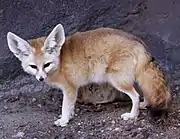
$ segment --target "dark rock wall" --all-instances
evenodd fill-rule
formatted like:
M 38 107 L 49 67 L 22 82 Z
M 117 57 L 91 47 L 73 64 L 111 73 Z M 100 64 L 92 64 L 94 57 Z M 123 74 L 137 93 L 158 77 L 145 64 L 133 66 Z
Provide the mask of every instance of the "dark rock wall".
M 56 24 L 61 23 L 64 25 L 66 35 L 70 35 L 77 31 L 83 31 L 100 27 L 112 27 L 122 29 L 136 35 L 145 41 L 148 46 L 149 50 L 161 66 L 169 78 L 172 86 L 176 89 L 175 93 L 178 92 L 179 79 L 180 75 L 180 69 L 179 65 L 180 61 L 179 55 L 180 51 L 179 43 L 180 43 L 180 1 L 174 0 L 160 0 L 156 1 L 150 0 L 87 0 L 73 0 L 75 1 L 67 0 L 15 0 L 17 1 L 9 0 L 1 0 L 0 3 L 0 96 L 2 97 L 9 94 L 24 93 L 33 93 L 45 92 L 50 89 L 48 86 L 38 82 L 35 78 L 30 76 L 23 72 L 20 66 L 20 63 L 10 52 L 7 46 L 6 37 L 7 32 L 10 31 L 15 33 L 25 39 L 34 38 L 47 35 L 53 28 Z

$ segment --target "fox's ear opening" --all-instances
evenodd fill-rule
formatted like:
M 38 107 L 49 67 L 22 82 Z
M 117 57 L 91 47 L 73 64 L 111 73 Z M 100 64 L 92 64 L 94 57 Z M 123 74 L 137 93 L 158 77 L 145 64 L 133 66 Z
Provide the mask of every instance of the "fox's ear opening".
M 25 56 L 29 55 L 31 50 L 31 47 L 29 43 L 23 39 L 19 37 L 13 33 L 12 32 L 8 32 L 7 35 L 7 40 L 8 46 L 11 52 L 18 58 L 19 58 L 20 61 L 22 57 Z
M 45 48 L 45 49 L 50 50 L 51 50 L 51 51 L 55 49 L 56 51 L 60 51 L 61 48 L 65 41 L 65 34 L 63 26 L 60 24 L 56 25 L 55 27 L 51 32 L 46 39 L 44 44 Z

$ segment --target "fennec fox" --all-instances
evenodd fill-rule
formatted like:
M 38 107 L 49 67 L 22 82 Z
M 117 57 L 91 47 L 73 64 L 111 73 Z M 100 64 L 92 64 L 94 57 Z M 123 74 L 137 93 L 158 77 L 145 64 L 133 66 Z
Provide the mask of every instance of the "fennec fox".
M 142 106 L 149 106 L 155 109 L 166 110 L 171 103 L 171 96 L 170 89 L 166 83 L 163 75 L 152 59 L 152 58 L 145 48 L 145 44 L 134 36 L 120 30 L 108 28 L 101 28 L 89 31 L 76 33 L 73 35 L 66 38 L 63 26 L 59 23 L 47 37 L 43 37 L 27 41 L 8 31 L 7 38 L 8 46 L 11 51 L 21 62 L 22 67 L 24 71 L 32 75 L 35 75 L 39 81 L 45 81 L 50 85 L 58 87 L 63 90 L 63 94 L 62 113 L 61 118 L 54 122 L 55 125 L 65 127 L 69 121 L 73 117 L 75 104 L 77 97 L 78 88 L 83 85 L 93 82 L 99 83 L 106 82 L 110 84 L 120 91 L 128 95 L 132 101 L 132 106 L 131 111 L 121 115 L 122 120 L 135 119 L 138 117 L 140 105 Z M 143 91 L 145 101 L 140 104 L 139 95 L 133 85 L 136 80 Z

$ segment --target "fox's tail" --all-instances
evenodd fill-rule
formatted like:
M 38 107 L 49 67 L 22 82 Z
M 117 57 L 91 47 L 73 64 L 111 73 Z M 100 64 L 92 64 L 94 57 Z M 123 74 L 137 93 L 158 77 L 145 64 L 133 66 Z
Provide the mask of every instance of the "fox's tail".
M 153 111 L 168 111 L 172 101 L 172 98 L 170 88 L 167 83 L 165 78 L 162 72 L 159 68 L 157 64 L 155 62 L 153 58 L 148 62 L 143 64 L 138 72 L 136 79 L 139 85 L 142 90 L 144 96 L 148 102 L 148 107 Z

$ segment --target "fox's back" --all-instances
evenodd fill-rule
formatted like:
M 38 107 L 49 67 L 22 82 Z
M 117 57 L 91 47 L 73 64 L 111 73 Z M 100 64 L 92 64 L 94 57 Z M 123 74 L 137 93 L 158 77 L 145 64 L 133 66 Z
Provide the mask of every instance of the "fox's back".
M 137 64 L 133 61 L 134 59 L 138 60 L 138 57 L 142 52 L 144 56 L 145 49 L 142 43 L 134 36 L 120 30 L 107 28 L 102 28 L 98 29 L 84 32 L 79 32 L 67 38 L 64 45 L 63 46 L 61 52 L 61 67 L 66 69 L 64 71 L 75 75 L 72 75 L 78 78 L 77 79 L 81 78 L 83 76 L 84 77 L 82 83 L 83 82 L 89 78 L 89 80 L 96 81 L 98 82 L 105 79 L 102 79 L 104 74 L 109 70 L 113 70 L 117 68 L 119 69 L 123 67 L 130 66 L 132 67 L 132 64 Z M 112 67 L 114 66 L 119 66 L 117 67 Z
M 108 28 L 101 28 L 97 29 L 84 32 L 78 32 L 67 38 L 64 47 L 63 45 L 63 50 L 66 51 L 66 50 L 70 52 L 72 56 L 78 54 L 80 54 L 84 56 L 84 57 L 88 57 L 92 56 L 96 57 L 100 57 L 107 54 L 111 53 L 115 51 L 126 49 L 131 51 L 138 46 L 138 47 L 141 46 L 143 50 L 144 49 L 139 39 L 134 36 L 120 30 Z

